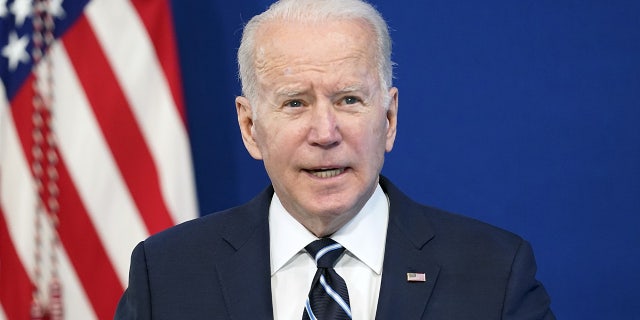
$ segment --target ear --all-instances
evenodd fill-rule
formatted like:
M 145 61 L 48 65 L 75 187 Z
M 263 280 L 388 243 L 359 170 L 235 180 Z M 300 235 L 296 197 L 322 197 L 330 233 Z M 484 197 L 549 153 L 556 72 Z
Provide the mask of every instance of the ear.
M 386 146 L 385 148 L 386 152 L 390 152 L 393 147 L 396 135 L 397 127 L 398 98 L 398 90 L 396 87 L 392 87 L 389 91 L 389 95 L 391 98 L 388 107 L 386 116 L 387 118 Z
M 238 96 L 235 101 L 236 103 L 238 122 L 245 147 L 249 153 L 254 159 L 261 160 L 262 156 L 255 137 L 254 121 L 253 116 L 253 111 L 248 99 L 242 96 Z

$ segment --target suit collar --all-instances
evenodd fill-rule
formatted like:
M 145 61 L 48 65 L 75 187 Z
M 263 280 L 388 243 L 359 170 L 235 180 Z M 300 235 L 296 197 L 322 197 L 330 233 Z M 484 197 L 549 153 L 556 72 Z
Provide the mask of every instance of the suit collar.
M 217 270 L 230 318 L 235 319 L 250 319 L 254 318 L 267 319 L 272 319 L 273 315 L 269 266 L 270 257 L 269 248 L 268 209 L 273 191 L 272 187 L 268 187 L 249 203 L 228 212 L 229 219 L 233 219 L 237 223 L 227 223 L 228 228 L 223 233 L 223 243 L 217 248 L 224 253 L 217 262 Z
M 424 212 L 425 208 L 408 198 L 387 179 L 381 176 L 380 183 L 390 202 L 390 212 L 383 269 L 383 274 L 376 316 L 377 319 L 388 319 L 395 318 L 400 314 L 407 319 L 421 319 L 432 292 L 440 270 L 438 263 L 433 260 L 434 255 L 428 253 L 431 249 L 428 244 L 435 236 L 434 231 Z M 408 282 L 407 273 L 425 273 L 426 282 Z
M 436 235 L 430 222 L 422 212 L 425 210 L 424 206 L 417 203 L 412 200 L 403 193 L 384 176 L 380 176 L 380 185 L 389 198 L 390 208 L 390 224 L 394 224 L 398 230 L 416 249 L 420 249 Z

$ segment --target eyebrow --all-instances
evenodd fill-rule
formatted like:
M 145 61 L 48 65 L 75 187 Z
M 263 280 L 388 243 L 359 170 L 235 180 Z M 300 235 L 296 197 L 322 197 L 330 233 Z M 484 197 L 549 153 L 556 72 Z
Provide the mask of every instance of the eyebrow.
M 363 86 L 359 84 L 353 84 L 355 85 L 351 85 L 338 90 L 337 92 L 340 93 L 346 93 L 358 91 L 364 91 L 363 88 Z
M 275 95 L 279 97 L 295 97 L 303 95 L 308 92 L 308 88 L 301 88 L 283 87 L 275 90 Z M 370 92 L 367 87 L 359 83 L 339 88 L 335 91 L 335 95 L 339 95 L 347 93 L 360 92 L 366 95 Z
M 341 88 L 336 91 L 336 95 L 340 95 L 354 93 L 358 93 L 362 95 L 368 99 L 371 95 L 371 89 L 367 86 L 361 83 L 357 83 Z
M 307 90 L 302 90 L 290 88 L 280 88 L 275 91 L 275 94 L 278 96 L 282 96 L 291 97 L 298 96 L 302 94 Z

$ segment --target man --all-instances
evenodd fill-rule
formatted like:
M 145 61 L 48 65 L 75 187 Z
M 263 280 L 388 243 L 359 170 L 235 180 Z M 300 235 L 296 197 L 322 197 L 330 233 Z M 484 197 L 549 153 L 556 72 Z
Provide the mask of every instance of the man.
M 244 95 L 235 99 L 243 142 L 251 156 L 262 160 L 273 185 L 245 205 L 188 222 L 154 236 L 136 246 L 132 255 L 129 285 L 118 306 L 116 319 L 328 319 L 324 312 L 334 313 L 337 319 L 554 319 L 545 290 L 535 278 L 535 263 L 530 246 L 518 236 L 473 220 L 423 206 L 407 198 L 380 173 L 386 153 L 392 149 L 397 129 L 398 89 L 392 86 L 391 46 L 386 24 L 375 9 L 360 0 L 281 0 L 246 25 L 238 56 Z M 338 260 L 325 263 L 323 259 L 331 255 Z

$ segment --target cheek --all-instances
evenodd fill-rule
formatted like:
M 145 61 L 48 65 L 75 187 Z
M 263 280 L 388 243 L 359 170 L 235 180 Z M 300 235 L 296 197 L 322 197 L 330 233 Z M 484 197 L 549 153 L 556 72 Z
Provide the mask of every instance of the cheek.
M 348 131 L 344 132 L 345 140 L 347 136 L 352 140 L 350 144 L 357 154 L 370 160 L 376 159 L 384 154 L 386 146 L 386 132 L 384 124 L 378 119 L 369 119 L 364 119 L 356 125 L 349 126 Z
M 366 135 L 365 139 L 368 139 L 370 145 L 375 148 L 380 147 L 384 148 L 386 144 L 386 135 L 388 124 L 386 117 L 378 115 L 374 119 L 370 119 L 367 123 Z
M 270 144 L 269 141 L 271 140 L 269 136 L 269 132 L 262 121 L 258 122 L 255 122 L 252 130 L 253 136 L 259 149 L 262 154 L 264 158 L 268 158 L 270 153 L 268 148 Z
M 278 157 L 283 158 L 289 157 L 303 131 L 299 127 L 294 125 L 294 123 L 281 121 L 266 121 L 255 124 L 255 135 L 258 146 L 266 160 Z

